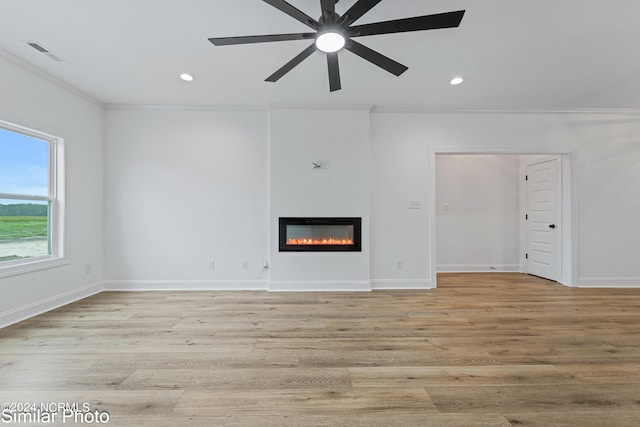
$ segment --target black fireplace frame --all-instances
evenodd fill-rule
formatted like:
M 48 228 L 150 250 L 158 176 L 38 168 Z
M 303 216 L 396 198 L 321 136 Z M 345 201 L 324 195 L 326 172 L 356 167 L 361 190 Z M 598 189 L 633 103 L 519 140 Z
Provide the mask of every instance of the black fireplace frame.
M 279 252 L 362 252 L 362 247 L 361 238 L 362 234 L 361 229 L 361 223 L 362 221 L 360 217 L 279 217 Z M 287 229 L 287 225 L 353 225 L 354 233 L 354 245 L 286 245 L 287 237 L 286 233 Z

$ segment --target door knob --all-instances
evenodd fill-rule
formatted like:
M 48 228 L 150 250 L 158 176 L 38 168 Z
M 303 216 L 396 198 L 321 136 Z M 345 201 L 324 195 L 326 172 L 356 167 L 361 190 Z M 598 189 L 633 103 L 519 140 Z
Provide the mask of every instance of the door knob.
M 555 224 L 551 224 L 550 226 L 549 224 L 549 228 L 554 229 L 556 228 L 556 225 Z

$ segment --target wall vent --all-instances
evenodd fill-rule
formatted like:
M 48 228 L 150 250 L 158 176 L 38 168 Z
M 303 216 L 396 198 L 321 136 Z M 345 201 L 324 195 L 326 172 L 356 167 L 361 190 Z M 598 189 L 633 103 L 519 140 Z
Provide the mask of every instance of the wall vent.
M 36 41 L 26 41 L 27 46 L 28 45 L 39 52 L 47 56 L 51 59 L 57 62 L 69 62 L 63 58 L 42 45 L 42 44 Z

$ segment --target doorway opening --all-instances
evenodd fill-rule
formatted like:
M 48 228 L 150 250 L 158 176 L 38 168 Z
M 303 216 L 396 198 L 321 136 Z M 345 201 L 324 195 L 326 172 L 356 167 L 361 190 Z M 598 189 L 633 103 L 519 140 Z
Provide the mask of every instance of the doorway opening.
M 443 149 L 431 151 L 430 232 L 431 264 L 431 282 L 437 287 L 437 272 L 519 272 L 543 277 L 568 286 L 573 286 L 577 271 L 575 249 L 576 224 L 574 207 L 575 192 L 574 185 L 575 157 L 572 152 L 540 153 L 533 151 L 472 151 Z

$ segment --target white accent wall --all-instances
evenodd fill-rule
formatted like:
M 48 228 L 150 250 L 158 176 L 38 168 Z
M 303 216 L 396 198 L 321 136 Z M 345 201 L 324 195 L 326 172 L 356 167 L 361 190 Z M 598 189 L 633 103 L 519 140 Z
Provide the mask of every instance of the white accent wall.
M 0 119 L 57 136 L 64 139 L 66 160 L 66 256 L 68 265 L 0 279 L 0 327 L 102 290 L 103 264 L 103 144 L 104 127 L 102 107 L 74 94 L 55 82 L 38 74 L 8 55 L 0 57 Z M 86 274 L 86 267 L 91 264 L 91 272 Z
M 273 108 L 270 113 L 271 123 L 270 147 L 271 159 L 271 192 L 270 196 L 271 220 L 271 239 L 270 248 L 271 270 L 270 290 L 370 290 L 369 253 L 369 202 L 370 182 L 369 113 L 368 108 L 348 110 L 306 109 Z M 362 217 L 362 252 L 278 252 L 278 221 L 279 217 Z M 312 162 L 326 162 L 326 168 L 313 168 Z

